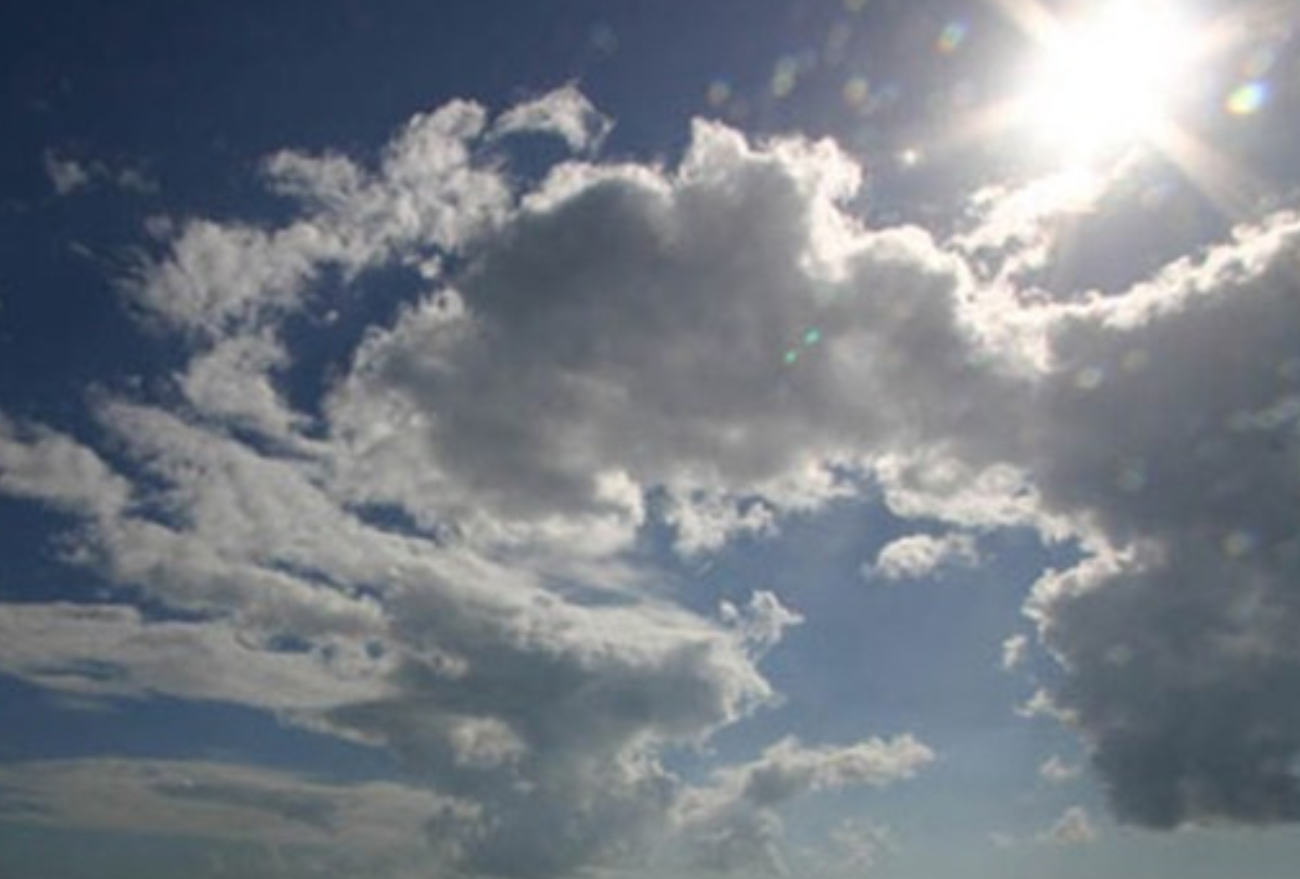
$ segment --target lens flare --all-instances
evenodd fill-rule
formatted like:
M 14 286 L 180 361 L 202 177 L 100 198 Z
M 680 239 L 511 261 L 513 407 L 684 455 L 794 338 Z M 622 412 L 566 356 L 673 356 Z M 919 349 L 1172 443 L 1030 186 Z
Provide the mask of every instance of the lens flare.
M 842 88 L 842 97 L 845 103 L 851 107 L 857 108 L 865 104 L 870 93 L 870 83 L 865 77 L 854 76 L 846 80 Z
M 950 54 L 956 51 L 965 40 L 968 34 L 968 27 L 963 21 L 955 20 L 950 22 L 945 26 L 936 42 L 936 47 L 941 54 Z
M 1233 90 L 1228 96 L 1225 102 L 1225 106 L 1228 112 L 1237 116 L 1248 116 L 1253 115 L 1263 108 L 1268 101 L 1269 93 L 1267 83 L 1257 81 L 1244 84 Z

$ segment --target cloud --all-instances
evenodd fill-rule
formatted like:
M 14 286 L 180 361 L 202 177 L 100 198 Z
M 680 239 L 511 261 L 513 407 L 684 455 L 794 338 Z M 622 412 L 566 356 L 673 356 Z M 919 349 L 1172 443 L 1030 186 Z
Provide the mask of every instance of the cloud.
M 1089 843 L 1096 839 L 1097 833 L 1089 813 L 1082 807 L 1074 806 L 1067 809 L 1053 825 L 1040 836 L 1040 840 L 1060 845 L 1077 845 Z
M 954 566 L 966 566 L 978 564 L 978 557 L 974 537 L 968 534 L 952 533 L 941 536 L 922 534 L 911 535 L 895 540 L 881 549 L 874 564 L 867 569 L 865 573 L 890 581 L 919 579 L 931 575 L 942 568 Z
M 52 690 L 81 696 L 141 699 L 156 696 L 229 702 L 282 712 L 319 711 L 367 697 L 384 688 L 386 662 L 351 648 L 347 642 L 323 643 L 309 651 L 275 650 L 246 643 L 230 624 L 145 620 L 135 608 L 120 605 L 0 604 L 0 671 Z
M 63 512 L 109 518 L 119 513 L 128 502 L 131 491 L 130 483 L 112 471 L 99 455 L 74 439 L 42 425 L 15 422 L 0 412 L 0 493 L 36 501 Z
M 804 622 L 803 617 L 783 605 L 774 593 L 767 591 L 756 591 L 751 596 L 748 606 L 742 609 L 729 602 L 722 602 L 720 613 L 723 622 L 729 624 L 754 651 L 762 653 L 780 643 L 786 629 Z
M 845 819 L 831 832 L 830 839 L 839 851 L 841 861 L 846 867 L 855 871 L 869 871 L 876 867 L 886 854 L 898 848 L 897 833 L 889 826 L 862 819 Z
M 1068 519 L 1045 509 L 1031 474 L 1022 466 L 1018 448 L 1025 438 L 1016 433 L 1019 426 L 1031 423 L 1032 414 L 1027 408 L 1027 396 L 1033 393 L 1033 384 L 1007 384 L 1001 391 L 1018 397 L 1015 403 L 1007 399 L 992 412 L 996 420 L 979 425 L 979 432 L 963 438 L 979 445 L 964 452 L 976 452 L 972 460 L 943 444 L 887 452 L 874 461 L 873 473 L 880 486 L 886 506 L 897 516 L 909 519 L 933 519 L 968 528 L 983 528 L 1029 526 L 1053 540 L 1069 537 L 1072 527 Z M 967 402 L 975 409 L 984 403 Z M 978 448 L 989 442 L 990 448 Z
M 787 738 L 765 750 L 759 759 L 749 764 L 719 773 L 719 788 L 756 806 L 775 806 L 808 792 L 854 785 L 882 786 L 910 777 L 935 758 L 930 749 L 908 734 L 888 740 L 874 739 L 843 747 L 806 747 L 795 738 Z
M 44 167 L 51 184 L 58 195 L 67 195 L 90 184 L 90 174 L 82 164 L 74 159 L 67 159 L 61 158 L 51 151 L 47 150 L 43 154 L 42 158 Z
M 1033 283 L 1044 270 L 1050 270 L 1062 241 L 1066 240 L 1081 219 L 1097 209 L 1121 177 L 1118 169 L 1103 175 L 1092 169 L 1068 168 L 1016 186 L 993 185 L 978 191 L 969 198 L 964 227 L 951 240 L 951 245 L 967 256 L 977 273 L 989 283 L 1004 288 L 1015 298 L 1038 297 L 1048 292 L 1033 288 Z
M 1039 774 L 1042 779 L 1054 784 L 1064 783 L 1079 777 L 1082 769 L 1078 766 L 1069 764 L 1057 755 L 1052 755 L 1039 766 Z
M 112 186 L 125 191 L 147 195 L 157 193 L 159 184 L 140 168 L 129 166 L 113 167 L 99 160 L 84 161 L 64 156 L 48 148 L 42 154 L 42 165 L 57 196 L 68 196 L 78 192 L 103 185 Z
M 121 583 L 135 585 L 167 607 L 205 615 L 202 623 L 147 621 L 131 608 L 60 605 L 4 606 L 7 637 L 0 661 L 6 671 L 66 693 L 139 698 L 149 694 L 229 701 L 265 708 L 314 729 L 389 748 L 411 769 L 490 811 L 492 820 L 456 845 L 459 868 L 502 875 L 553 875 L 627 847 L 664 823 L 678 782 L 658 766 L 657 751 L 673 743 L 694 743 L 772 696 L 748 651 L 771 646 L 793 616 L 772 601 L 758 600 L 741 633 L 662 602 L 593 582 L 591 604 L 552 592 L 538 575 L 423 536 L 395 533 L 368 523 L 321 491 L 302 458 L 264 455 L 242 442 L 157 408 L 116 400 L 104 404 L 97 415 L 140 474 L 130 503 L 117 499 L 78 533 L 71 555 Z M 11 458 L 20 465 L 5 482 L 10 490 L 58 500 L 65 494 L 64 473 L 38 459 L 99 461 L 72 440 L 38 432 L 12 441 Z M 80 493 L 123 479 L 110 472 L 76 484 Z
M 764 503 L 751 500 L 747 503 L 726 492 L 698 491 L 685 498 L 675 494 L 666 498 L 662 516 L 675 533 L 674 548 L 681 556 L 692 557 L 718 550 L 740 535 L 771 536 L 777 532 L 776 518 L 771 508 Z
M 0 767 L 0 814 L 10 821 L 158 837 L 206 840 L 237 844 L 255 860 L 269 859 L 266 868 L 277 875 L 344 876 L 363 870 L 368 876 L 409 876 L 415 868 L 426 869 L 447 859 L 432 816 L 437 816 L 441 826 L 473 826 L 479 817 L 471 806 L 423 789 L 383 781 L 343 784 L 306 779 L 274 769 L 213 762 L 92 758 L 10 764 Z M 318 872 L 322 858 L 331 865 L 325 874 Z
M 312 282 L 331 269 L 352 280 L 367 269 L 404 259 L 414 266 L 440 250 L 455 251 L 502 216 L 508 196 L 505 181 L 472 151 L 487 122 L 482 107 L 460 100 L 413 119 L 391 140 L 374 170 L 335 154 L 311 155 L 286 149 L 269 157 L 263 165 L 268 186 L 301 208 L 297 216 L 285 225 L 269 230 L 253 224 L 192 219 L 182 224 L 160 259 L 144 259 L 122 288 L 143 316 L 165 328 L 209 338 L 259 330 L 268 322 L 300 310 L 312 300 Z
M 1121 297 L 1093 301 L 1060 323 L 1054 343 L 1057 367 L 1044 388 L 1039 459 L 1034 467 L 1046 504 L 1084 511 L 1108 547 L 1074 569 L 1047 574 L 1036 586 L 1029 607 L 1043 641 L 1067 671 L 1052 703 L 1081 731 L 1119 818 L 1157 828 L 1202 821 L 1269 823 L 1300 818 L 1300 791 L 1293 764 L 1300 752 L 1293 631 L 1300 619 L 1290 584 L 1300 567 L 1294 512 L 1300 445 L 1296 406 L 1300 372 L 1292 345 L 1300 327 L 1294 303 L 1298 221 L 1284 214 L 1263 225 L 1239 229 L 1236 240 L 1211 250 L 1202 261 L 1178 263 Z
M 1030 648 L 1030 641 L 1029 636 L 1022 634 L 1009 636 L 1002 644 L 1001 666 L 1003 670 L 1009 671 L 1023 667 L 1028 657 L 1028 652 Z
M 907 778 L 934 756 L 912 737 L 825 749 L 782 740 L 752 764 L 722 768 L 698 790 L 665 769 L 664 754 L 700 744 L 776 696 L 756 665 L 798 616 L 764 592 L 712 619 L 681 607 L 630 550 L 649 524 L 665 526 L 682 554 L 706 554 L 739 535 L 775 536 L 784 518 L 872 486 L 895 515 L 969 529 L 1035 526 L 1047 540 L 1074 539 L 1082 563 L 1042 577 L 1028 606 L 1041 644 L 1062 666 L 1044 700 L 1079 731 L 1119 818 L 1161 828 L 1195 820 L 1276 821 L 1297 818 L 1296 600 L 1297 383 L 1296 218 L 1282 214 L 1116 295 L 1055 297 L 1024 272 L 991 272 L 976 253 L 1043 245 L 1064 205 L 985 206 L 986 228 L 946 242 L 915 226 L 870 228 L 850 209 L 863 173 L 834 143 L 790 137 L 755 142 L 720 124 L 696 122 L 681 160 L 667 165 L 565 161 L 536 186 L 515 180 L 492 132 L 519 126 L 463 101 L 412 118 L 371 164 L 333 153 L 278 152 L 264 163 L 264 181 L 288 208 L 279 223 L 197 218 L 163 224 L 122 291 L 144 325 L 177 341 L 188 358 L 158 384 L 96 389 L 79 432 L 0 419 L 0 492 L 48 505 L 75 520 L 63 557 L 113 583 L 117 602 L 142 597 L 199 624 L 147 619 L 119 609 L 54 606 L 6 610 L 6 620 L 44 625 L 51 643 L 8 647 L 7 668 L 51 686 L 133 696 L 156 691 L 294 710 L 294 721 L 390 749 L 407 768 L 488 817 L 457 843 L 456 869 L 507 876 L 555 876 L 627 856 L 674 822 L 694 830 L 704 862 L 781 865 L 779 807 L 807 792 Z M 330 364 L 314 372 L 312 315 L 370 300 L 376 270 L 402 277 L 412 290 L 392 316 L 377 308 Z M 276 701 L 275 680 L 303 680 L 305 694 L 344 669 L 363 692 L 329 700 Z M 167 659 L 178 643 L 248 668 L 236 685 Z M 565 92 L 516 117 L 563 128 L 586 105 Z M 964 548 L 904 542 L 887 568 L 916 570 Z
M 344 707 L 330 713 L 330 722 L 388 745 L 412 770 L 438 779 L 447 791 L 483 804 L 496 821 L 466 846 L 465 866 L 473 871 L 515 876 L 558 875 L 627 850 L 660 829 L 680 783 L 660 767 L 656 755 L 665 744 L 699 741 L 712 729 L 733 721 L 771 692 L 740 649 L 739 640 L 680 610 L 651 604 L 581 607 L 520 583 L 496 596 L 482 581 L 466 581 L 441 594 L 418 583 L 394 598 L 395 639 L 407 646 L 393 696 Z
M 826 472 L 917 436 L 958 431 L 961 422 L 991 413 L 949 405 L 949 393 L 966 394 L 996 410 L 1002 379 L 957 312 L 968 279 L 961 266 L 919 229 L 856 230 L 836 204 L 853 192 L 858 170 L 831 145 L 784 142 L 758 150 L 724 127 L 698 122 L 688 153 L 672 174 L 642 167 L 636 174 L 569 168 L 503 234 L 490 241 L 455 285 L 406 312 L 390 330 L 374 333 L 359 350 L 352 373 L 334 389 L 327 404 L 331 423 L 350 446 L 346 464 L 366 474 L 353 481 L 433 520 L 451 515 L 472 531 L 535 538 L 561 521 L 638 524 L 641 512 L 628 497 L 608 492 L 612 480 L 668 493 L 673 521 L 687 530 L 686 549 L 716 545 L 728 531 L 766 528 L 755 496 L 774 511 L 815 506 L 840 490 Z M 413 460 L 424 463 L 419 481 L 383 476 Z M 721 501 L 745 510 L 731 517 L 718 510 Z M 689 516 L 682 505 L 706 507 Z
M 906 735 L 887 740 L 873 739 L 846 746 L 806 747 L 795 738 L 787 738 L 768 748 L 754 761 L 716 771 L 711 785 L 688 792 L 678 806 L 678 822 L 692 849 L 695 865 L 722 871 L 754 870 L 782 876 L 788 871 L 779 847 L 784 828 L 778 810 L 795 799 L 821 791 L 857 786 L 884 787 L 909 778 L 936 758 L 932 750 L 912 737 Z M 870 840 L 854 833 L 851 840 L 842 833 L 840 842 L 859 849 Z
M 308 420 L 288 405 L 272 377 L 291 363 L 283 344 L 271 334 L 252 332 L 223 339 L 191 359 L 179 382 L 182 393 L 199 410 L 209 416 L 268 437 L 291 442 Z
M 560 138 L 575 152 L 589 151 L 598 148 L 612 127 L 611 121 L 596 110 L 584 94 L 572 85 L 567 85 L 533 100 L 518 104 L 502 114 L 492 127 L 492 134 L 497 137 L 528 132 L 550 134 Z

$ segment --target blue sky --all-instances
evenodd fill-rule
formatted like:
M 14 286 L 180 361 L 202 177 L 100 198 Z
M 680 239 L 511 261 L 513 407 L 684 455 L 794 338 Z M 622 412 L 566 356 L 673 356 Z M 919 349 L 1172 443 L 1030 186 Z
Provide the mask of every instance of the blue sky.
M 9 877 L 502 877 L 1083 877 L 1283 879 L 1300 856 L 1300 600 L 1300 312 L 1295 3 L 824 0 L 103 4 L 14 2 L 0 12 L 0 872 Z

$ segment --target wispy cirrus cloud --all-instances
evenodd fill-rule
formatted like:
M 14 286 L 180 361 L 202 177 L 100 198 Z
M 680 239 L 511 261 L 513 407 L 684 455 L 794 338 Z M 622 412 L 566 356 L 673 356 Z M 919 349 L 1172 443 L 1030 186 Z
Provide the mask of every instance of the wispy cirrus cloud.
M 254 853 L 257 868 L 294 875 L 344 876 L 355 870 L 378 870 L 377 875 L 402 876 L 437 863 L 440 847 L 433 842 L 440 827 L 471 826 L 479 819 L 473 807 L 419 788 L 383 781 L 343 784 L 322 782 L 271 769 L 214 762 L 90 758 L 10 764 L 0 768 L 0 814 L 50 827 L 86 829 L 148 836 L 243 844 Z
M 113 166 L 99 159 L 81 159 L 47 148 L 42 154 L 42 165 L 51 186 L 57 196 L 67 196 L 99 186 L 108 186 L 134 193 L 147 195 L 154 194 L 159 190 L 159 183 L 141 168 L 130 165 Z
M 725 871 L 750 870 L 783 876 L 788 870 L 781 849 L 783 827 L 778 808 L 814 792 L 852 787 L 886 787 L 910 778 L 936 758 L 932 750 L 907 734 L 887 740 L 872 739 L 841 747 L 833 746 L 809 747 L 790 737 L 766 749 L 752 762 L 717 770 L 711 784 L 687 794 L 679 805 L 678 821 L 691 844 L 696 865 Z M 867 856 L 866 846 L 884 841 L 843 829 L 838 840 L 860 857 Z
M 548 134 L 562 139 L 572 151 L 579 152 L 597 149 L 612 128 L 612 121 L 598 111 L 577 87 L 570 84 L 513 107 L 499 116 L 491 128 L 492 136 L 503 137 L 524 133 Z
M 1039 837 L 1042 841 L 1065 846 L 1080 845 L 1093 842 L 1098 836 L 1092 819 L 1087 810 L 1079 806 L 1072 806 L 1066 810 L 1052 826 Z

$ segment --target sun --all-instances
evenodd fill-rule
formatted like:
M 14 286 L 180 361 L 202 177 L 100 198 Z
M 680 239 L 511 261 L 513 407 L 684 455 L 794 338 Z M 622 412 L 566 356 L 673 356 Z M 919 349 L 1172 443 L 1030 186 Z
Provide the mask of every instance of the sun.
M 1026 84 L 1015 113 L 1036 138 L 1068 159 L 1091 159 L 1104 152 L 1158 139 L 1163 128 L 1170 122 L 1197 51 L 1196 29 L 1169 3 L 1118 0 L 1075 20 L 1056 20 L 1040 37 L 1039 52 L 1023 75 Z

